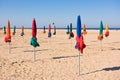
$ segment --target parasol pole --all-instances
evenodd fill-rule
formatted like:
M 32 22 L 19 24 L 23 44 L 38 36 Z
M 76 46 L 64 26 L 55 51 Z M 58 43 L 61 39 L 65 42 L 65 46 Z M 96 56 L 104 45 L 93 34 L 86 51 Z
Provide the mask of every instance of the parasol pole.
M 24 36 L 23 38 L 24 34 L 22 37 L 22 42 L 24 43 Z M 22 45 L 24 46 L 24 44 Z
M 78 76 L 80 76 L 80 53 L 78 51 Z
M 71 48 L 72 48 L 72 37 L 71 39 Z M 71 49 L 71 50 L 72 50 L 72 49 Z
M 31 44 L 34 48 L 33 50 L 34 54 L 34 63 L 36 60 L 36 50 L 34 49 L 39 46 L 40 46 L 38 42 L 37 41 L 37 37 L 36 36 L 37 32 L 36 23 L 35 19 L 33 19 L 32 26 L 32 38 L 30 40 L 30 46 Z
M 50 39 L 49 38 L 51 37 L 48 37 L 48 45 L 49 45 L 48 49 L 50 49 Z
M 9 43 L 9 55 L 11 52 L 10 46 L 11 48 L 10 43 L 9 41 Z
M 86 35 L 84 35 L 84 41 L 86 41 Z
M 49 39 L 49 45 L 51 45 L 51 36 Z M 49 48 L 50 50 L 50 47 Z
M 100 40 L 100 53 L 102 53 L 102 40 Z
M 34 46 L 34 48 L 34 63 L 36 59 L 35 48 Z
M 107 41 L 109 45 L 109 38 L 110 40 L 109 36 L 107 36 Z

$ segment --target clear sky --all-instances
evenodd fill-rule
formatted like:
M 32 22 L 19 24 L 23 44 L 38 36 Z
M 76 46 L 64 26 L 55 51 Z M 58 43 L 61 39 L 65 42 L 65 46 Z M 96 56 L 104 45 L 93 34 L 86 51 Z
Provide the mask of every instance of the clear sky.
M 104 26 L 107 22 L 108 23 L 110 27 L 120 27 L 120 0 L 0 0 L 0 26 L 2 26 L 6 25 L 8 20 L 12 21 L 11 22 L 11 26 L 17 25 L 15 26 L 20 27 L 23 25 L 26 27 L 31 27 L 32 21 L 34 17 L 36 19 L 37 27 L 49 26 L 48 25 L 48 24 L 52 24 L 53 22 L 55 23 L 57 27 L 66 27 L 68 24 L 73 23 L 73 26 L 76 27 L 76 22 L 78 14 L 79 15 L 81 16 L 81 20 L 82 24 L 86 24 L 88 28 L 89 27 L 99 27 L 100 22 L 102 19 Z

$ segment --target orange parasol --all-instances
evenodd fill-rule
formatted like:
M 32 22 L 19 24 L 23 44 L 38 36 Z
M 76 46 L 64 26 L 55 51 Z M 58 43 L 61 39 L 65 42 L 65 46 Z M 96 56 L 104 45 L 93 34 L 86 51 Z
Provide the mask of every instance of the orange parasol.
M 83 28 L 83 30 L 82 34 L 85 35 L 87 34 L 86 29 L 86 25 L 84 23 Z
M 8 20 L 6 32 L 6 35 L 4 40 L 7 44 L 8 41 L 9 45 L 9 54 L 11 52 L 10 49 L 11 36 L 10 25 L 10 21 Z
M 8 21 L 7 27 L 6 31 L 5 42 L 9 42 L 10 43 L 11 42 L 11 38 L 10 25 L 10 21 Z

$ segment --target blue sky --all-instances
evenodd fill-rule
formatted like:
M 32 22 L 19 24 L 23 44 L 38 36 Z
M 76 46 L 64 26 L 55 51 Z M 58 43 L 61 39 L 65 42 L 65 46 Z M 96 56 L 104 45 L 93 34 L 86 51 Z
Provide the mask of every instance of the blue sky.
M 107 22 L 108 23 L 110 27 L 120 27 L 120 0 L 0 0 L 0 26 L 2 26 L 6 25 L 8 20 L 12 21 L 11 22 L 11 26 L 17 25 L 15 26 L 20 27 L 23 25 L 26 27 L 31 27 L 32 21 L 34 17 L 36 19 L 37 27 L 49 26 L 48 25 L 48 24 L 52 24 L 53 22 L 55 23 L 57 27 L 65 27 L 69 24 L 72 23 L 74 27 L 76 27 L 76 23 L 77 17 L 79 14 L 81 17 L 82 24 L 86 24 L 88 28 L 89 27 L 99 27 L 100 22 L 102 19 L 104 26 Z

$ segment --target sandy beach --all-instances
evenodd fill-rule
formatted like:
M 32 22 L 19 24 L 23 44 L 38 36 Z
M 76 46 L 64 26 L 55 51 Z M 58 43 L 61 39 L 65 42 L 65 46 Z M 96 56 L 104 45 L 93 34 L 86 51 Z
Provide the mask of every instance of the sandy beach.
M 4 40 L 5 35 L 3 34 L 3 30 L 0 30 L 0 80 L 120 80 L 120 40 L 119 33 L 120 35 L 120 30 L 110 30 L 110 35 L 107 39 L 105 36 L 102 42 L 102 52 L 100 52 L 100 43 L 97 39 L 99 32 L 98 30 L 87 30 L 88 34 L 84 37 L 84 41 L 86 45 L 83 55 L 80 56 L 80 76 L 78 76 L 78 55 L 79 51 L 78 50 L 74 48 L 76 42 L 75 40 L 76 34 L 75 30 L 73 30 L 75 37 L 72 39 L 68 39 L 69 35 L 66 34 L 66 30 L 57 30 L 57 34 L 52 36 L 51 38 L 46 37 L 49 35 L 47 33 L 43 34 L 43 30 L 39 29 L 38 28 L 37 38 L 40 45 L 40 47 L 35 48 L 36 52 L 36 60 L 34 63 L 34 51 L 33 53 L 34 48 L 30 44 L 31 33 L 31 29 L 25 29 L 25 35 L 22 37 L 20 36 L 21 30 L 17 29 L 15 35 L 12 35 L 12 41 L 10 46 L 11 48 L 11 53 L 9 53 L 9 47 L 8 43 L 5 43 Z M 12 29 L 11 32 L 13 31 Z

